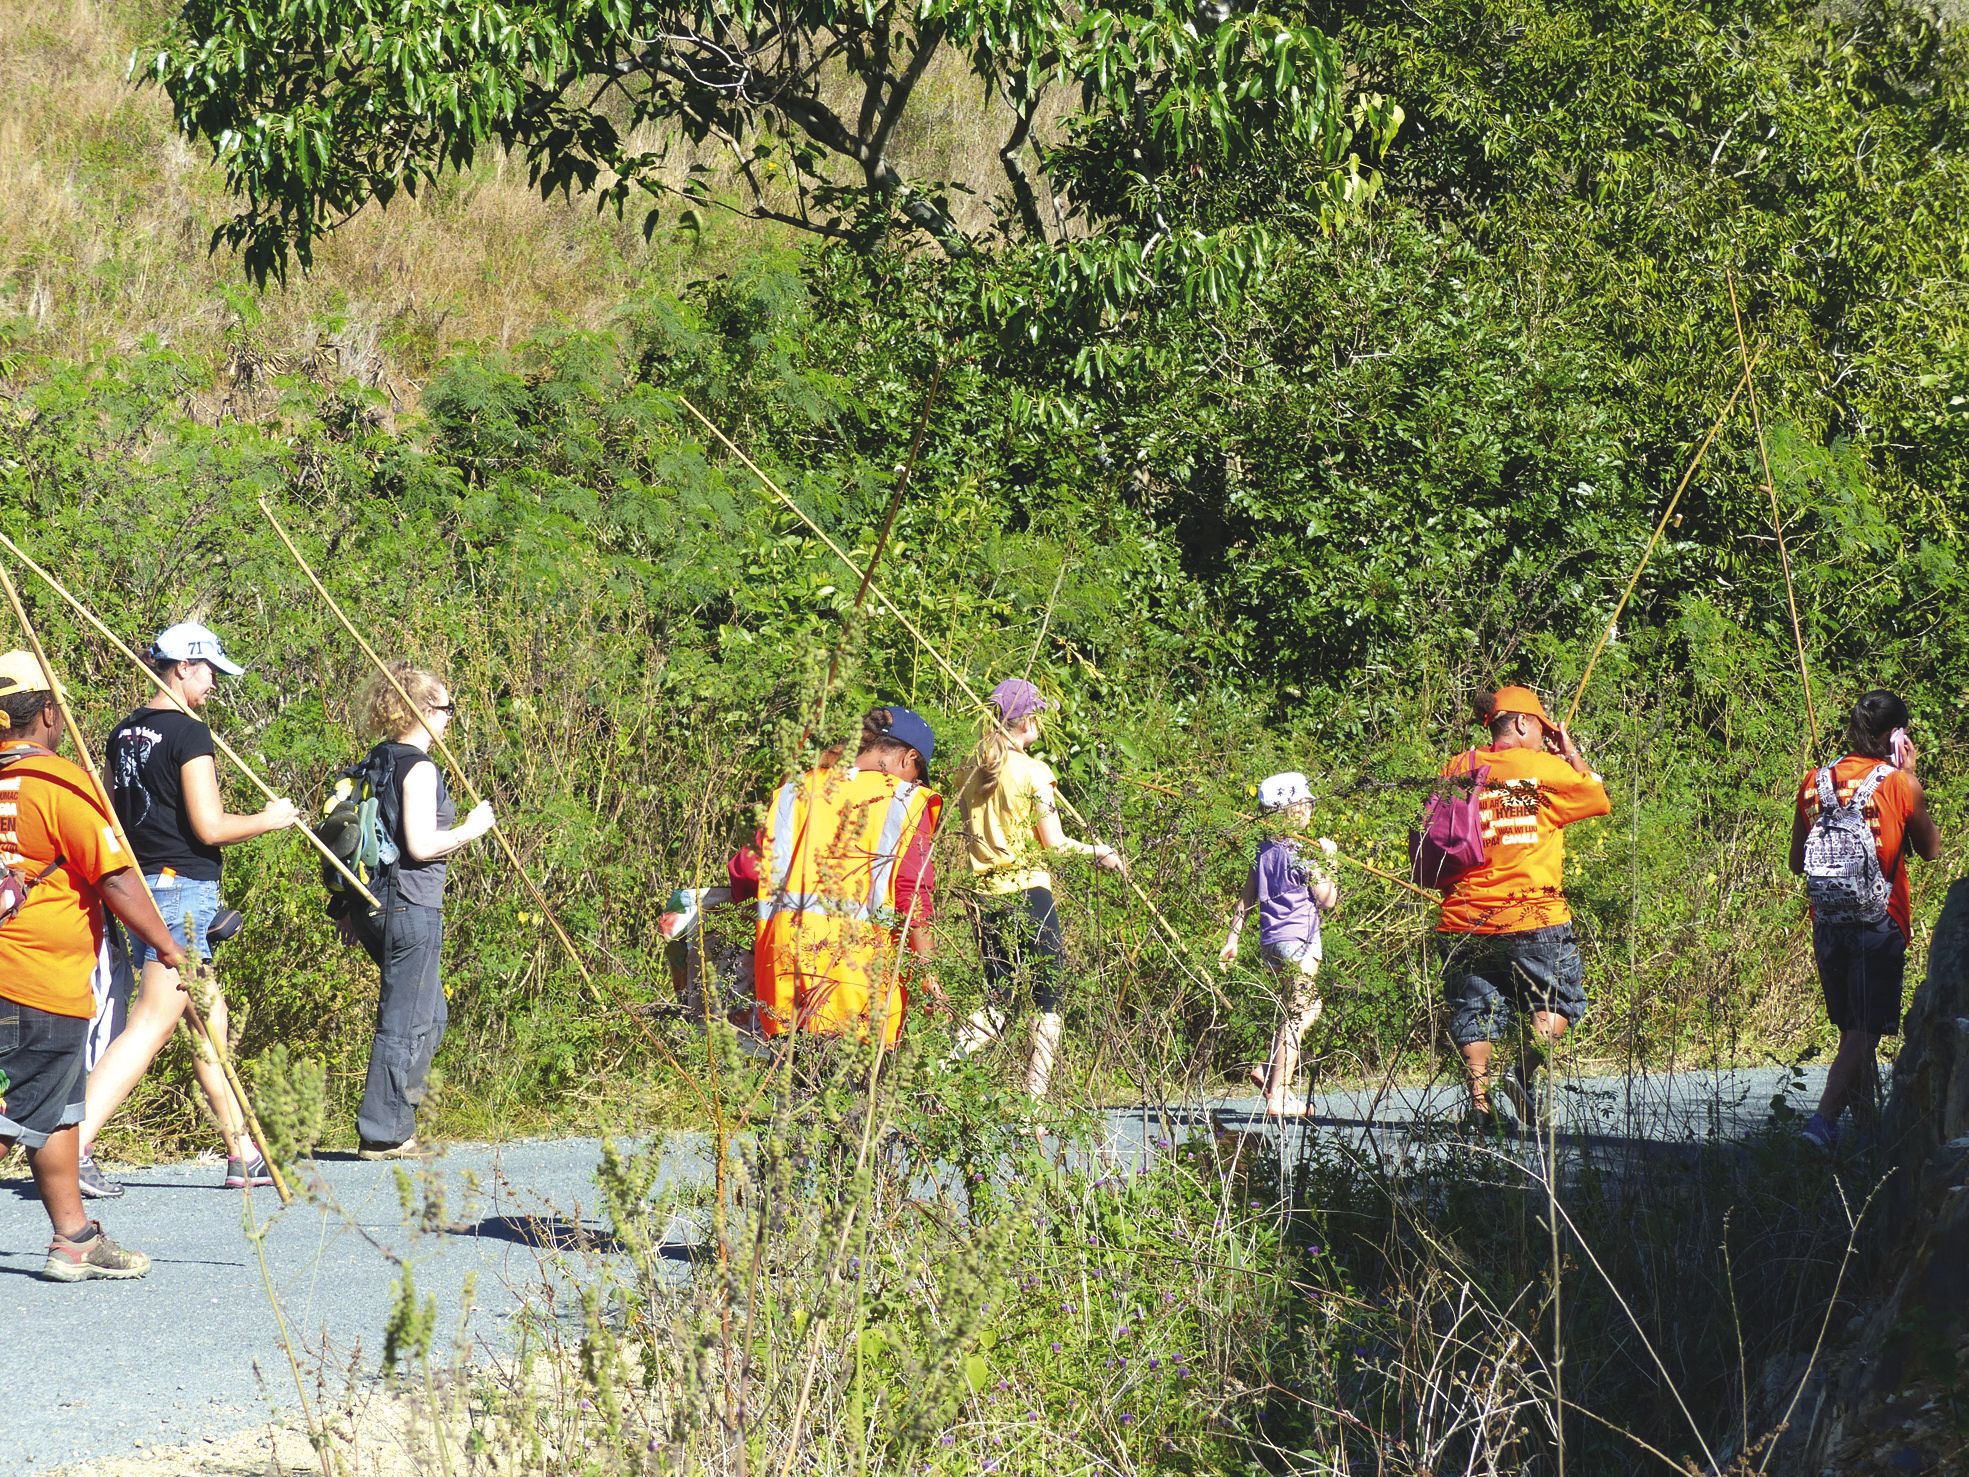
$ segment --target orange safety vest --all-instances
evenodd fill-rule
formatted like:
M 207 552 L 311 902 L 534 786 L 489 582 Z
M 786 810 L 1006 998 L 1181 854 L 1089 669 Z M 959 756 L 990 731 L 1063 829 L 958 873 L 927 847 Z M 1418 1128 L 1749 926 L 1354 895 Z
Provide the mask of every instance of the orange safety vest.
M 901 918 L 896 907 L 896 865 L 927 815 L 934 830 L 942 798 L 926 788 L 879 771 L 850 767 L 812 771 L 780 786 L 765 824 L 754 983 L 762 1031 L 770 1037 L 791 1031 L 867 1036 L 870 1024 L 879 1021 L 884 1043 L 893 1047 L 900 1033 L 907 996 L 900 979 Z

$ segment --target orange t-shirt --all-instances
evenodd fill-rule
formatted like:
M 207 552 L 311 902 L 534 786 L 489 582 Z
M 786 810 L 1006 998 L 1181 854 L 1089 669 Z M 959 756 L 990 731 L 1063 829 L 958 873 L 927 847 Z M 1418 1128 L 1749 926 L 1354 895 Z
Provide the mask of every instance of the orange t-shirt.
M 1439 929 L 1448 932 L 1489 934 L 1516 933 L 1567 923 L 1572 918 L 1563 893 L 1563 828 L 1576 821 L 1609 814 L 1612 806 L 1599 778 L 1578 773 L 1567 761 L 1541 749 L 1475 749 L 1475 766 L 1490 766 L 1491 774 L 1480 799 L 1486 862 L 1457 880 L 1444 896 Z M 1467 772 L 1467 758 L 1459 754 L 1443 767 L 1445 778 Z
M 1875 790 L 1864 811 L 1874 837 L 1879 865 L 1892 884 L 1887 913 L 1907 939 L 1912 939 L 1911 900 L 1905 857 L 1906 825 L 1914 807 L 1914 787 L 1906 773 L 1890 767 L 1891 771 Z M 1887 761 L 1863 755 L 1848 755 L 1834 763 L 1833 772 L 1835 791 L 1841 803 L 1849 803 L 1855 790 L 1870 772 Z M 1808 828 L 1816 819 L 1820 810 L 1815 769 L 1803 778 L 1796 802 L 1798 815 Z
M 89 982 L 101 942 L 101 902 L 96 884 L 104 877 L 131 864 L 87 774 L 69 761 L 50 755 L 35 755 L 0 767 L 0 859 L 31 879 L 59 856 L 64 863 L 33 886 L 20 912 L 0 926 L 0 996 L 57 1015 L 89 1019 L 96 1009 Z M 0 754 L 22 747 L 17 743 L 0 745 Z

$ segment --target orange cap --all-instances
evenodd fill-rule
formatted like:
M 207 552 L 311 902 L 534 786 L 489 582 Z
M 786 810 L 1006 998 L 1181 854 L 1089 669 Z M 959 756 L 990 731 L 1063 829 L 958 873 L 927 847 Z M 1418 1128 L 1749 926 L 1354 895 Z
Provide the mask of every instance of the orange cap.
M 1492 717 L 1503 714 L 1520 714 L 1536 718 L 1548 728 L 1555 727 L 1537 694 L 1526 686 L 1512 685 L 1499 689 L 1493 696 Z

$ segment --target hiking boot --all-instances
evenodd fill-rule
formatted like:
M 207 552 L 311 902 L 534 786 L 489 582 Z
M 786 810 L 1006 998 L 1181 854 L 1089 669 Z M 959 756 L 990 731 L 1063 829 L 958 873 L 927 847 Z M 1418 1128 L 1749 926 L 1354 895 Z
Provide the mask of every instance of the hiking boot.
M 1824 1153 L 1829 1154 L 1836 1152 L 1839 1144 L 1839 1130 L 1837 1124 L 1828 1120 L 1821 1114 L 1815 1111 L 1800 1131 L 1800 1138 L 1811 1146 Z
M 81 1194 L 90 1198 L 114 1198 L 124 1194 L 124 1187 L 106 1177 L 94 1160 L 92 1155 L 86 1153 L 80 1156 L 78 1163 L 78 1180 Z
M 367 1161 L 383 1161 L 429 1158 L 432 1152 L 419 1143 L 414 1136 L 396 1145 L 375 1144 L 365 1140 L 359 1141 L 358 1158 Z
M 51 1241 L 47 1258 L 41 1273 L 42 1279 L 67 1282 L 101 1279 L 131 1279 L 144 1277 L 150 1267 L 150 1260 L 143 1252 L 122 1248 L 104 1234 L 98 1221 L 90 1221 L 84 1240 L 57 1235 Z
M 256 1150 L 248 1157 L 228 1156 L 224 1188 L 229 1189 L 270 1186 L 274 1183 L 270 1169 L 264 1155 Z

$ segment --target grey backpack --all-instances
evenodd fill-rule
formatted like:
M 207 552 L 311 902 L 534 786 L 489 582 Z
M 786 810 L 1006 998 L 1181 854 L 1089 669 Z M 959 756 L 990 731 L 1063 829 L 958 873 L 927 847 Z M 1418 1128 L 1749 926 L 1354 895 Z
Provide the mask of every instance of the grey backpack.
M 1879 863 L 1875 840 L 1864 810 L 1878 788 L 1895 769 L 1883 762 L 1860 781 L 1847 804 L 1838 802 L 1831 765 L 1821 769 L 1816 776 L 1819 812 L 1805 840 L 1803 869 L 1807 894 L 1817 921 L 1844 924 L 1874 924 L 1886 918 L 1891 886 Z

